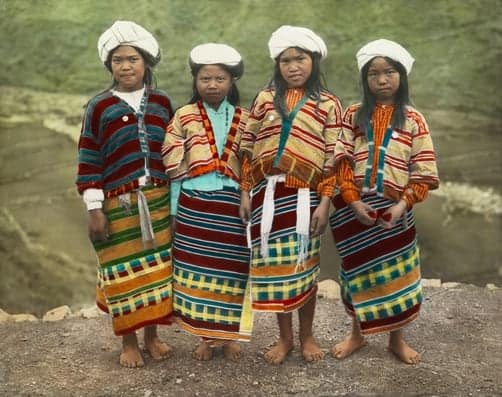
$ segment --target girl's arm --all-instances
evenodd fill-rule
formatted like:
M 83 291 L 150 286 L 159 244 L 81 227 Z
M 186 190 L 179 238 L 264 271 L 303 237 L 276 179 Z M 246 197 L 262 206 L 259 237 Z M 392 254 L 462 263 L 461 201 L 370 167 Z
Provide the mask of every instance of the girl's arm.
M 261 127 L 261 123 L 264 113 L 263 107 L 261 105 L 260 94 L 258 94 L 252 106 L 248 116 L 246 124 L 242 133 L 240 144 L 239 156 L 241 163 L 241 168 L 240 172 L 241 178 L 240 186 L 241 190 L 241 201 L 239 211 L 240 218 L 245 225 L 250 221 L 251 215 L 251 205 L 250 192 L 253 186 L 252 175 L 252 161 L 255 138 Z
M 99 120 L 94 120 L 97 116 L 94 111 L 94 104 L 88 103 L 85 110 L 78 147 L 78 169 L 76 182 L 79 193 L 81 193 L 88 210 L 88 236 L 92 242 L 108 240 L 108 221 L 102 209 L 102 205 L 104 198 L 102 175 L 103 171 L 103 162 L 99 140 Z
M 408 185 L 411 186 L 414 184 L 423 184 L 428 185 L 428 190 L 432 190 L 437 188 L 439 184 L 438 171 L 437 172 L 436 156 L 432 140 L 429 129 L 424 117 L 418 111 L 409 109 L 407 113 L 408 117 L 412 119 L 412 144 L 411 153 L 409 161 L 409 178 Z M 420 195 L 419 189 L 417 189 L 418 196 L 416 198 L 418 199 Z
M 188 172 L 188 168 L 185 159 L 185 140 L 186 138 L 184 129 L 181 122 L 179 109 L 167 126 L 164 141 L 161 152 L 164 166 L 166 167 L 166 172 L 171 180 L 183 178 Z
M 333 196 L 336 183 L 335 170 L 334 168 L 335 160 L 334 156 L 336 144 L 342 128 L 342 110 L 340 101 L 337 98 L 333 97 L 331 101 L 332 105 L 329 110 L 327 117 L 323 135 L 324 135 L 325 151 L 324 156 L 325 160 L 323 170 L 323 177 L 317 188 L 318 194 L 321 196 Z

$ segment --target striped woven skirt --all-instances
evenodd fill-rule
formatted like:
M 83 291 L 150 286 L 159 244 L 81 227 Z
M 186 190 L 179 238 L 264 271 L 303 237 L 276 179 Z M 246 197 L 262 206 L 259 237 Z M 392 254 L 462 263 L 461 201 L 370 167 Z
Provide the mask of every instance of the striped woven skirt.
M 386 230 L 377 225 L 366 226 L 356 220 L 351 209 L 343 201 L 339 194 L 332 200 L 336 210 L 330 219 L 330 223 L 338 252 L 342 259 L 340 278 L 342 300 L 348 313 L 356 318 L 359 323 L 363 334 L 370 334 L 395 330 L 410 322 L 418 316 L 422 298 L 419 252 L 413 214 L 410 210 L 393 228 Z M 374 195 L 363 197 L 363 201 L 375 208 L 380 216 L 394 202 Z
M 320 271 L 320 237 L 309 238 L 306 255 L 299 262 L 300 238 L 296 232 L 297 215 L 296 214 L 298 189 L 285 187 L 283 182 L 278 182 L 275 187 L 274 200 L 275 209 L 271 231 L 268 240 L 268 257 L 262 256 L 261 247 L 260 224 L 263 214 L 263 204 L 265 196 L 266 180 L 259 184 L 253 189 L 252 204 L 252 213 L 250 229 L 251 253 L 250 279 L 251 283 L 252 309 L 256 311 L 277 312 L 290 312 L 303 306 L 317 292 L 317 282 Z M 311 215 L 319 203 L 316 192 L 310 191 L 310 209 Z
M 240 193 L 234 189 L 227 188 L 222 190 L 207 192 L 182 189 L 179 200 L 173 249 L 174 275 L 174 308 L 177 322 L 184 329 L 192 334 L 210 340 L 220 339 L 249 341 L 251 332 L 250 299 L 245 300 L 249 269 L 249 251 L 246 240 L 245 227 L 239 216 Z
M 155 240 L 155 246 L 143 243 L 138 210 L 138 192 L 131 192 L 130 208 L 124 208 L 117 197 L 106 199 L 104 203 L 104 211 L 109 222 L 109 241 L 93 244 L 99 260 L 98 279 L 96 294 L 98 307 L 112 316 L 112 324 L 115 335 L 125 335 L 147 325 L 168 324 L 172 313 L 172 268 L 170 252 L 171 247 L 170 200 L 169 190 L 166 186 L 141 189 L 148 204 Z

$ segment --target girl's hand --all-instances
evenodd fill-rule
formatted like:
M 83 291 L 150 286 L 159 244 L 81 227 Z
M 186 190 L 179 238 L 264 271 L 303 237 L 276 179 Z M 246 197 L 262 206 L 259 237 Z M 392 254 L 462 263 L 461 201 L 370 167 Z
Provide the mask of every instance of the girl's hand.
M 89 215 L 88 220 L 88 233 L 89 237 L 92 242 L 107 241 L 109 236 L 108 221 L 102 209 L 93 209 L 88 212 Z
M 349 206 L 353 211 L 356 218 L 362 224 L 370 226 L 375 224 L 377 215 L 377 211 L 372 207 L 368 204 L 360 200 L 352 202 Z
M 389 229 L 395 226 L 396 222 L 405 214 L 407 208 L 407 204 L 404 200 L 400 200 L 399 202 L 393 205 L 386 210 L 380 217 L 377 222 L 381 227 L 385 229 Z
M 249 194 L 249 192 L 245 191 L 241 191 L 241 200 L 239 210 L 239 215 L 241 220 L 244 224 L 248 224 L 250 222 L 251 216 L 251 202 Z
M 329 212 L 330 198 L 327 196 L 323 196 L 320 203 L 314 211 L 311 218 L 310 227 L 310 232 L 311 238 L 322 234 L 325 230 L 328 223 L 329 217 Z

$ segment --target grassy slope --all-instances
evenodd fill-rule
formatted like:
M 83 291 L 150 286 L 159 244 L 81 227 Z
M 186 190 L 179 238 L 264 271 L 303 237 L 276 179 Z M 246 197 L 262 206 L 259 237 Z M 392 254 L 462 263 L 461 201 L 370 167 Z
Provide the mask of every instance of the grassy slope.
M 419 108 L 433 109 L 439 108 L 464 111 L 474 105 L 477 112 L 493 116 L 502 110 L 501 101 L 496 101 L 499 82 L 497 60 L 501 58 L 502 30 L 502 8 L 500 0 L 424 1 L 315 0 L 311 1 L 289 0 L 230 0 L 214 1 L 176 0 L 152 0 L 148 2 L 47 0 L 43 1 L 27 1 L 1 0 L 0 5 L 0 51 L 3 55 L 0 60 L 0 84 L 19 85 L 46 91 L 91 94 L 107 86 L 108 77 L 98 60 L 96 48 L 97 37 L 116 19 L 132 19 L 150 29 L 160 42 L 164 58 L 157 71 L 159 86 L 169 92 L 179 105 L 189 97 L 190 81 L 186 63 L 187 54 L 194 45 L 207 41 L 224 41 L 234 46 L 244 55 L 246 72 L 240 84 L 244 104 L 248 105 L 258 89 L 266 83 L 272 68 L 266 45 L 271 32 L 283 23 L 310 26 L 326 40 L 330 54 L 323 67 L 328 84 L 347 104 L 358 98 L 358 86 L 354 54 L 361 45 L 374 38 L 385 37 L 399 41 L 409 49 L 417 60 L 411 79 L 413 97 Z

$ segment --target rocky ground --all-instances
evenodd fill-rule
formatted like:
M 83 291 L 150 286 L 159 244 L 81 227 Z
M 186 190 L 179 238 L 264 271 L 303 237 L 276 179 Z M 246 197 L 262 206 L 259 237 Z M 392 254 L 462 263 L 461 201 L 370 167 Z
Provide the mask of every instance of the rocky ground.
M 119 340 L 112 335 L 109 320 L 105 315 L 84 319 L 80 315 L 60 321 L 16 322 L 4 313 L 4 322 L 0 326 L 0 396 L 129 396 L 147 397 L 158 396 L 399 396 L 495 396 L 502 394 L 502 352 L 500 341 L 502 325 L 502 289 L 482 288 L 469 285 L 444 284 L 440 287 L 425 287 L 425 300 L 420 317 L 406 329 L 407 340 L 423 354 L 422 362 L 415 366 L 404 365 L 387 351 L 385 336 L 371 336 L 367 346 L 346 360 L 338 361 L 328 355 L 320 363 L 306 364 L 297 348 L 282 365 L 272 366 L 265 363 L 263 357 L 264 348 L 275 340 L 277 330 L 273 315 L 256 316 L 252 342 L 244 345 L 244 355 L 239 362 L 228 362 L 218 353 L 211 362 L 200 363 L 190 357 L 196 339 L 174 327 L 161 327 L 160 336 L 174 345 L 174 356 L 165 362 L 154 362 L 147 357 L 145 369 L 123 369 L 118 365 Z M 314 330 L 322 347 L 326 351 L 347 332 L 350 323 L 339 301 L 325 297 L 319 299 Z

